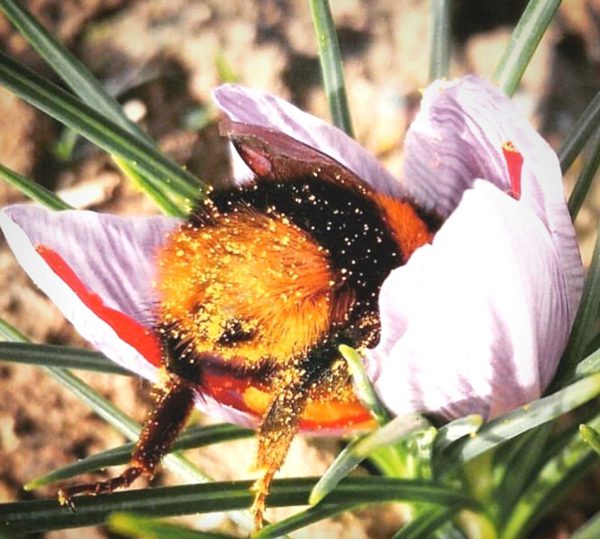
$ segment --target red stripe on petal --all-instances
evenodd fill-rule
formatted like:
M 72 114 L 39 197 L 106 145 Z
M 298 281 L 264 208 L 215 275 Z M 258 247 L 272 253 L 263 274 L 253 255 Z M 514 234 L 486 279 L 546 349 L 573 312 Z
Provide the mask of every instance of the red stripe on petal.
M 506 162 L 509 175 L 511 188 L 510 191 L 510 195 L 517 200 L 519 200 L 521 195 L 521 175 L 523 159 L 522 153 L 518 152 L 513 143 L 508 141 L 503 144 L 502 149 L 504 157 Z
M 90 291 L 78 277 L 66 261 L 55 251 L 44 245 L 37 245 L 36 250 L 53 271 L 74 291 L 81 301 L 101 319 L 114 329 L 119 338 L 134 348 L 153 365 L 158 366 L 161 361 L 161 351 L 158 339 L 150 330 L 128 316 L 121 312 L 106 306 L 100 296 Z

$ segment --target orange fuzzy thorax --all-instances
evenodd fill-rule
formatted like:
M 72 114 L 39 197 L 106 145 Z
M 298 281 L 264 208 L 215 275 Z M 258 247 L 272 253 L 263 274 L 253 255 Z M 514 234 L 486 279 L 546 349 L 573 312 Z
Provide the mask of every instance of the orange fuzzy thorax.
M 283 216 L 272 215 L 268 216 L 245 210 L 221 218 L 219 225 L 200 228 L 187 225 L 172 233 L 167 248 L 160 253 L 157 288 L 161 296 L 161 320 L 167 324 L 177 320 L 177 328 L 192 342 L 196 352 L 214 351 L 226 361 L 241 358 L 253 364 L 267 357 L 283 363 L 304 353 L 319 340 L 328 329 L 331 297 L 330 289 L 333 278 L 326 252 Z M 244 337 L 227 341 L 228 330 Z

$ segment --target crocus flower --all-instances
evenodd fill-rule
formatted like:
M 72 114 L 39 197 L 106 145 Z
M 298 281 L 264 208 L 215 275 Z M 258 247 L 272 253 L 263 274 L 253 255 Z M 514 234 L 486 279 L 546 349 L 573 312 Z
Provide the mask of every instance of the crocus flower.
M 581 294 L 582 267 L 574 232 L 564 200 L 561 173 L 556 155 L 503 94 L 486 82 L 471 75 L 455 82 L 438 81 L 425 90 L 420 112 L 407 133 L 404 153 L 405 173 L 401 180 L 392 176 L 363 147 L 336 128 L 278 98 L 230 84 L 215 90 L 216 105 L 235 123 L 278 131 L 332 158 L 381 192 L 394 196 L 407 196 L 444 219 L 432 243 L 419 248 L 405 265 L 391 272 L 380 292 L 381 340 L 365 357 L 366 368 L 383 402 L 396 414 L 423 411 L 454 417 L 476 412 L 489 419 L 538 397 L 552 378 L 569 333 Z M 26 204 L 3 209 L 0 224 L 20 264 L 88 341 L 115 362 L 147 378 L 154 380 L 160 353 L 151 322 L 155 252 L 179 221 L 166 217 L 126 218 L 81 211 L 52 212 Z M 206 397 L 198 401 L 206 411 L 241 424 L 255 424 L 255 418 L 232 404 Z M 236 180 L 243 181 L 248 171 L 237 156 Z

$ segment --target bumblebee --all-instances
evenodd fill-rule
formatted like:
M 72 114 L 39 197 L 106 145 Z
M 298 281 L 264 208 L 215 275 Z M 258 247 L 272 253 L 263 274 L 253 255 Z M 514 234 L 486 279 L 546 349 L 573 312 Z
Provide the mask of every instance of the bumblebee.
M 164 378 L 156 387 L 156 404 L 147 419 L 127 469 L 115 479 L 61 489 L 58 499 L 68 505 L 75 494 L 108 492 L 127 486 L 141 475 L 152 475 L 191 413 L 196 399 L 206 395 L 257 419 L 258 437 L 253 512 L 256 528 L 261 526 L 270 482 L 283 462 L 297 430 L 346 432 L 367 427 L 373 422 L 353 393 L 350 374 L 337 349 L 342 343 L 359 349 L 377 344 L 380 332 L 378 298 L 381 285 L 391 270 L 405 263 L 416 249 L 431 240 L 439 224 L 436 217 L 417 207 L 411 200 L 392 198 L 376 191 L 335 160 L 281 133 L 256 126 L 226 121 L 221 124 L 221 133 L 228 137 L 255 176 L 249 183 L 210 194 L 170 236 L 157 254 L 155 326 L 161 344 Z

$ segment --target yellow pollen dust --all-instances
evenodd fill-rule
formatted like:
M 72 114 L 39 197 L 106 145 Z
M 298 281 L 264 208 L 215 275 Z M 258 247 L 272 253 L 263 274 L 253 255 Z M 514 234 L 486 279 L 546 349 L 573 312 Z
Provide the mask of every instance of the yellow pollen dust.
M 160 320 L 170 325 L 172 334 L 191 343 L 196 352 L 216 352 L 225 359 L 243 359 L 250 362 L 257 362 L 267 357 L 285 363 L 302 355 L 322 338 L 329 328 L 330 297 L 329 290 L 334 277 L 330 269 L 326 252 L 286 218 L 272 212 L 267 215 L 243 208 L 226 216 L 217 215 L 216 224 L 195 228 L 185 224 L 169 235 L 166 246 L 159 252 L 157 286 L 160 299 L 158 310 Z

